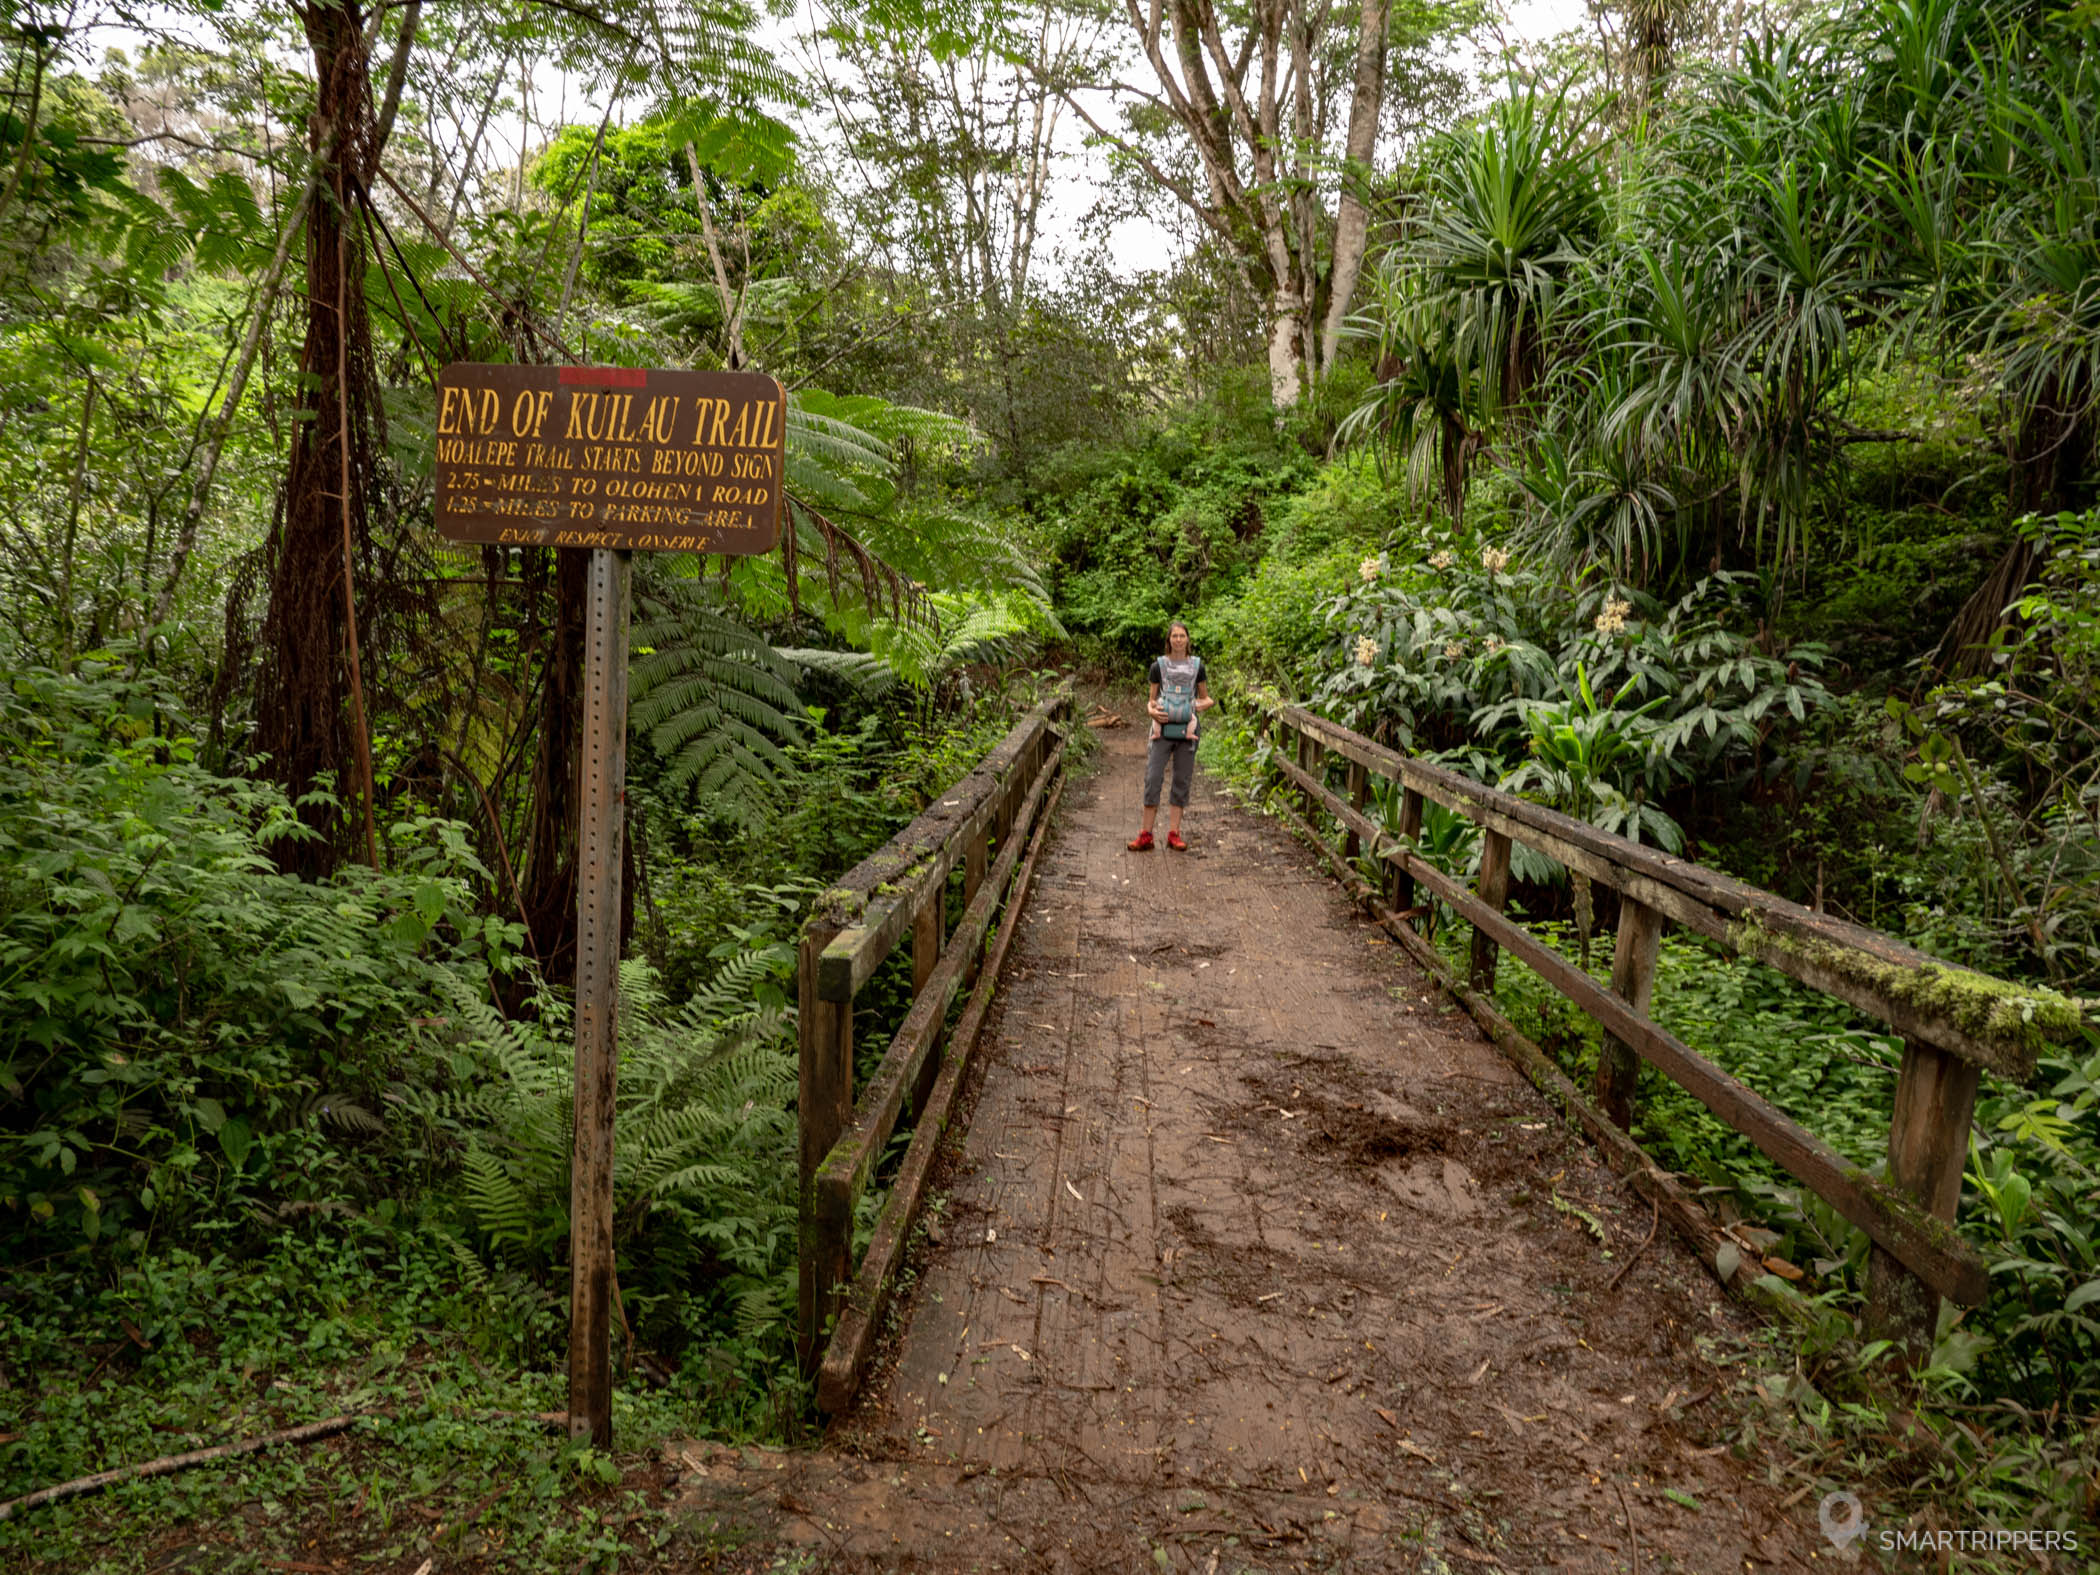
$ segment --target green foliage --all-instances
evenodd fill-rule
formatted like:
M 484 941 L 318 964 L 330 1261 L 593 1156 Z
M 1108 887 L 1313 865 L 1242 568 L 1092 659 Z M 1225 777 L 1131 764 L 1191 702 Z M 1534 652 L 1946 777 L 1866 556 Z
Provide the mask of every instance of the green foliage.
M 100 659 L 68 675 L 18 664 L 0 703 L 0 1229 L 28 1256 L 88 1246 L 123 1258 L 236 1196 L 264 1209 L 318 1202 L 377 1183 L 389 1146 L 379 1112 L 389 1083 L 411 1067 L 429 1073 L 410 1029 L 457 980 L 483 981 L 513 963 L 520 930 L 482 912 L 486 879 L 460 826 L 422 818 L 389 829 L 387 870 L 349 869 L 331 883 L 312 885 L 276 872 L 271 848 L 300 831 L 293 808 L 272 786 L 203 770 L 183 711 L 163 688 Z M 345 1172 L 324 1162 L 336 1148 L 367 1152 Z
M 1267 682 L 1294 689 L 1303 667 L 1304 653 L 1323 644 L 1327 633 L 1325 611 L 1333 596 L 1333 587 L 1355 571 L 1362 558 L 1362 546 L 1342 542 L 1302 558 L 1275 551 L 1265 556 L 1236 593 L 1215 597 L 1190 619 L 1192 640 L 1197 649 L 1212 653 L 1211 666 L 1233 684 Z
M 1324 609 L 1334 586 L 1353 573 L 1366 553 L 1373 553 L 1405 512 L 1403 490 L 1369 460 L 1357 455 L 1324 465 L 1301 489 L 1272 506 L 1252 573 L 1215 590 L 1191 619 L 1193 640 L 1231 682 L 1251 681 L 1296 686 L 1305 652 L 1322 643 L 1325 633 Z
M 1234 592 L 1261 556 L 1270 537 L 1271 518 L 1308 480 L 1314 468 L 1302 453 L 1283 446 L 1266 424 L 1242 423 L 1223 413 L 1198 409 L 1142 446 L 1093 453 L 1056 478 L 1038 505 L 1039 537 L 1058 564 L 1057 599 L 1064 625 L 1118 663 L 1133 663 L 1158 653 L 1170 619 L 1200 617 L 1203 603 Z M 1223 431 L 1206 430 L 1214 419 Z
M 778 1431 L 780 1419 L 721 1365 L 722 1352 L 692 1353 L 664 1383 L 631 1371 L 615 1375 L 616 1454 L 577 1449 L 535 1419 L 566 1405 L 566 1379 L 556 1355 L 566 1302 L 508 1270 L 489 1275 L 449 1232 L 377 1209 L 310 1216 L 273 1232 L 252 1256 L 209 1244 L 159 1248 L 108 1275 L 17 1274 L 0 1303 L 0 1496 L 350 1411 L 364 1419 L 340 1438 L 130 1483 L 0 1522 L 0 1565 L 70 1575 L 132 1575 L 161 1561 L 172 1529 L 215 1568 L 261 1568 L 343 1555 L 414 1566 L 451 1557 L 526 1575 L 570 1575 L 575 1569 L 706 1568 L 711 1528 L 678 1520 L 661 1485 L 660 1447 L 705 1432 L 731 1439 Z
M 723 598 L 704 582 L 661 572 L 643 601 L 643 616 L 633 632 L 637 651 L 632 673 L 630 727 L 644 733 L 663 760 L 666 787 L 702 794 L 720 817 L 754 829 L 764 823 L 767 804 L 790 771 L 782 746 L 800 737 L 803 724 L 791 665 L 735 617 Z
M 730 220 L 748 209 L 750 252 L 734 252 L 746 328 L 776 351 L 787 350 L 796 317 L 819 303 L 815 277 L 823 268 L 829 228 L 805 191 L 790 183 L 792 156 L 762 122 L 750 126 L 657 113 L 628 125 L 607 125 L 601 142 L 596 124 L 563 126 L 530 166 L 530 183 L 560 204 L 567 227 L 585 229 L 578 262 L 581 278 L 618 304 L 636 307 L 657 329 L 689 343 L 716 344 L 725 325 L 719 293 L 707 272 L 703 223 L 695 201 L 687 145 L 694 146 L 706 201 Z
M 1604 221 L 1597 156 L 1565 96 L 1521 88 L 1494 102 L 1476 125 L 1441 136 L 1421 162 L 1420 216 L 1402 245 L 1386 253 L 1376 278 L 1370 314 L 1358 322 L 1359 331 L 1377 339 L 1383 378 L 1344 423 L 1341 438 L 1372 440 L 1403 459 L 1415 477 L 1436 477 L 1436 490 L 1455 520 L 1462 507 L 1467 473 L 1483 432 L 1503 422 L 1526 425 L 1535 386 L 1545 370 L 1548 334 L 1571 278 Z
M 793 974 L 793 946 L 777 941 L 728 951 L 713 978 L 681 1006 L 672 1007 L 646 964 L 622 966 L 614 1133 L 615 1253 L 625 1268 L 622 1290 L 629 1318 L 645 1337 L 705 1328 L 708 1305 L 733 1308 L 735 1332 L 745 1340 L 781 1351 L 793 1315 L 796 1230 L 793 1098 L 797 1073 L 782 985 Z M 454 998 L 467 1051 L 483 1061 L 491 1093 L 477 1106 L 487 1125 L 469 1131 L 463 1164 L 463 1199 L 469 1220 L 492 1252 L 523 1267 L 543 1266 L 567 1235 L 574 1048 L 568 1013 L 558 1000 L 543 996 L 533 1018 L 506 1020 L 465 990 Z
M 1601 564 L 1623 580 L 1667 586 L 1728 559 L 1797 568 L 1828 553 L 1845 522 L 1839 498 L 1855 442 L 1941 445 L 1949 434 L 1906 422 L 1878 433 L 1858 423 L 1876 377 L 1967 359 L 1956 404 L 2013 461 L 2013 491 L 2024 507 L 2081 500 L 2095 454 L 2096 335 L 2096 69 L 2079 21 L 1982 0 L 1885 0 L 1751 40 L 1725 64 L 1690 73 L 1668 109 L 1601 138 L 1567 108 L 1567 95 L 1522 84 L 1430 148 L 1413 180 L 1416 212 L 1377 270 L 1358 331 L 1379 344 L 1380 381 L 1344 425 L 1344 437 L 1378 444 L 1460 520 L 1472 466 L 1486 457 L 1522 494 L 1517 545 L 1570 566 Z
M 2100 512 L 2026 521 L 2024 531 L 2044 555 L 2041 575 L 2011 607 L 2017 621 L 2001 626 L 1992 639 L 1984 672 L 1936 688 L 1916 709 L 1892 698 L 1887 708 L 1905 727 L 1917 751 L 1905 774 L 1978 831 L 1997 879 L 1983 881 L 1965 915 L 1971 949 L 2023 950 L 2055 980 L 2082 987 L 2100 979 L 2100 734 L 2093 723 L 2100 714 Z
M 1680 846 L 1680 828 L 1659 804 L 1679 784 L 1763 780 L 1783 771 L 1785 734 L 1831 703 L 1829 693 L 1810 671 L 1822 664 L 1821 649 L 1805 644 L 1775 656 L 1739 630 L 1741 585 L 1730 575 L 1703 579 L 1673 605 L 1636 617 L 1633 596 L 1514 562 L 1503 548 L 1482 548 L 1477 565 L 1462 563 L 1454 547 L 1442 547 L 1421 561 L 1400 561 L 1400 550 L 1364 559 L 1325 608 L 1329 638 L 1301 676 L 1314 704 L 1346 724 L 1409 749 L 1441 752 L 1474 774 L 1535 796 L 1618 834 Z

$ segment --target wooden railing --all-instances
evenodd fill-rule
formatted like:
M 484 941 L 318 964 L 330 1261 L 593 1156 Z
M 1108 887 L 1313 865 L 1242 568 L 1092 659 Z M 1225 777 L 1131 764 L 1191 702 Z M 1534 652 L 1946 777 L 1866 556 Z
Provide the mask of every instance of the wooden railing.
M 913 823 L 824 895 L 804 933 L 799 956 L 801 1245 L 799 1346 L 806 1371 L 815 1373 L 821 1409 L 836 1413 L 850 1402 L 872 1350 L 879 1320 L 1011 935 L 1024 903 L 1043 832 L 1059 794 L 1070 695 L 1062 690 L 1033 709 L 984 759 Z M 856 1102 L 854 1095 L 853 1015 L 856 995 L 909 936 L 912 952 L 913 1002 Z M 908 1112 L 916 1118 L 913 1134 L 857 1273 L 851 1260 L 854 1213 L 894 1132 Z M 962 915 L 944 935 L 951 874 L 962 869 Z M 950 1006 L 973 980 L 978 986 L 938 1055 Z M 987 955 L 986 940 L 1003 908 L 1003 918 Z
M 1579 1121 L 1726 1279 L 1725 1232 L 1628 1138 L 1639 1060 L 1656 1067 L 1872 1239 L 1868 1316 L 1876 1331 L 1916 1349 L 1931 1342 L 1941 1294 L 1962 1305 L 1981 1302 L 1988 1286 L 1983 1262 L 1953 1229 L 1980 1071 L 2027 1082 L 2043 1045 L 2075 1041 L 2080 1031 L 2079 1004 L 2049 990 L 2015 985 L 1929 958 L 1885 934 L 1826 915 L 1380 745 L 1295 705 L 1262 703 L 1272 766 L 1296 788 L 1307 817 L 1323 809 L 1342 829 L 1339 850 L 1288 806 L 1282 813 L 1315 843 L 1356 898 L 1463 1002 L 1501 1048 Z M 1659 1026 L 1648 1014 L 1662 925 L 1672 920 L 1728 950 L 1757 960 L 1889 1024 L 1906 1044 L 1894 1097 L 1886 1180 L 1869 1175 L 1748 1087 Z M 1505 916 L 1513 842 L 1547 855 L 1622 897 L 1610 988 Z M 1500 950 L 1513 954 L 1605 1030 L 1590 1098 L 1497 1010 L 1492 995 Z M 1472 890 L 1416 851 L 1425 801 L 1443 805 L 1481 827 L 1481 852 Z M 1473 926 L 1466 979 L 1407 921 L 1420 886 Z M 1364 815 L 1372 775 L 1401 788 L 1397 836 Z M 1733 1279 L 1746 1284 L 1760 1272 L 1755 1249 L 1739 1242 Z M 1356 866 L 1367 852 L 1386 876 L 1375 887 Z M 1346 800 L 1326 780 L 1334 761 L 1346 765 Z

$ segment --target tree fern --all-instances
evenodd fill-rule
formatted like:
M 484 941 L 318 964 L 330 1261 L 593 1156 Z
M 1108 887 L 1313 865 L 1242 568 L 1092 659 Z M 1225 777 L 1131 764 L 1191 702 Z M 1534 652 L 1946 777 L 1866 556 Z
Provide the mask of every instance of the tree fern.
M 622 965 L 614 1138 L 616 1246 L 624 1249 L 642 1235 L 681 1234 L 719 1264 L 723 1294 L 778 1322 L 792 1303 L 796 1233 L 794 1097 L 798 1070 L 787 1011 L 761 1001 L 792 954 L 776 944 L 731 955 L 700 993 L 673 1010 L 652 970 L 638 961 Z M 547 998 L 531 1018 L 507 1022 L 460 987 L 456 1016 L 467 1046 L 483 1057 L 494 1108 L 485 1127 L 473 1133 L 462 1162 L 462 1199 L 476 1232 L 492 1251 L 515 1264 L 548 1263 L 567 1231 L 573 1056 L 567 1009 Z
M 704 796 L 711 811 L 756 829 L 766 821 L 776 790 L 791 769 L 780 745 L 801 739 L 804 723 L 792 681 L 796 669 L 722 607 L 719 599 L 699 580 L 665 579 L 645 593 L 644 616 L 635 634 L 639 653 L 631 679 L 634 701 L 631 720 L 668 764 L 667 782 L 674 787 L 691 787 Z

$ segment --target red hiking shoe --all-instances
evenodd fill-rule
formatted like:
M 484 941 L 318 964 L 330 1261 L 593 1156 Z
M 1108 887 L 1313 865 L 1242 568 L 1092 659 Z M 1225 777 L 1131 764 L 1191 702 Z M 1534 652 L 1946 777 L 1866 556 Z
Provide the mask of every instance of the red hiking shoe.
M 1170 831 L 1167 838 L 1167 846 L 1170 850 L 1187 852 L 1188 846 L 1178 831 Z
M 1130 851 L 1150 851 L 1154 846 L 1153 834 L 1149 831 L 1142 831 L 1126 845 Z

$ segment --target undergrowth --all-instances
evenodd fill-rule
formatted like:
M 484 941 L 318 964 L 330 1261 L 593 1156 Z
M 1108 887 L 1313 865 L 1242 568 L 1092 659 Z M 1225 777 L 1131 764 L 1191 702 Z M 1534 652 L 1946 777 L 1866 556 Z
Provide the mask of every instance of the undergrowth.
M 179 696 L 110 664 L 19 672 L 0 700 L 0 841 L 10 849 L 0 898 L 0 1250 L 0 1501 L 72 1478 L 346 1413 L 360 1420 L 341 1436 L 125 1485 L 0 1522 L 0 1566 L 72 1572 L 329 1567 L 336 1558 L 537 1570 L 710 1568 L 736 1535 L 679 1517 L 655 1446 L 677 1436 L 790 1445 L 815 1417 L 794 1349 L 797 1258 L 794 975 L 797 935 L 812 898 L 968 770 L 1007 729 L 1035 685 L 985 673 L 934 708 L 923 694 L 809 719 L 765 835 L 726 825 L 645 765 L 638 773 L 636 958 L 622 966 L 615 1146 L 615 1453 L 570 1446 L 542 1416 L 565 1409 L 572 1050 L 568 1000 L 537 977 L 463 828 L 435 817 L 404 817 L 385 834 L 383 871 L 352 867 L 325 884 L 279 874 L 272 846 L 299 833 L 294 808 L 270 785 L 200 765 Z M 868 994 L 864 1043 L 879 1048 L 909 1002 L 894 986 Z M 860 1208 L 864 1235 L 884 1197 L 878 1185 Z

